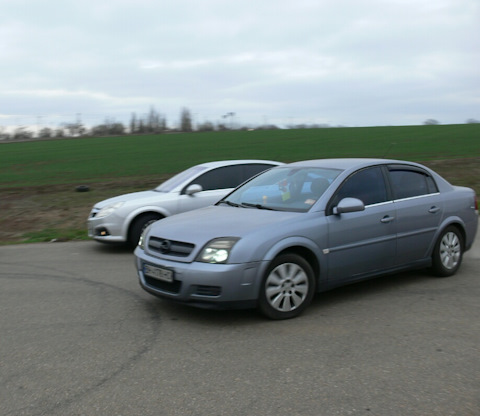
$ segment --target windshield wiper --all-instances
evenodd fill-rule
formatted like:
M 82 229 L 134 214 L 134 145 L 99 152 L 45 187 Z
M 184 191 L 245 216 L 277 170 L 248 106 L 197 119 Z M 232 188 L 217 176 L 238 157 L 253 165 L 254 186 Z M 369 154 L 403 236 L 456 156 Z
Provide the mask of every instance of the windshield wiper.
M 242 202 L 241 205 L 242 206 L 247 207 L 251 207 L 259 209 L 270 210 L 276 210 L 273 208 L 269 207 L 259 204 L 255 204 L 246 202 Z
M 240 205 L 236 203 L 226 200 L 222 200 L 217 203 L 218 204 L 226 204 L 233 207 L 240 207 Z

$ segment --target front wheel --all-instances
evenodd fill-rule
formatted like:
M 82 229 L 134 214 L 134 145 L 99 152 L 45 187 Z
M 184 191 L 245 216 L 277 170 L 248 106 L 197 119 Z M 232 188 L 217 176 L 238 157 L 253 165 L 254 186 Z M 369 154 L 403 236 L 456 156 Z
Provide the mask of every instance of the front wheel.
M 458 228 L 449 225 L 442 233 L 436 243 L 434 249 L 432 256 L 432 267 L 434 274 L 440 277 L 447 277 L 455 274 L 459 268 L 463 257 L 464 245 L 463 237 Z
M 139 240 L 142 233 L 145 229 L 147 227 L 152 223 L 162 218 L 159 214 L 151 213 L 147 213 L 135 219 L 130 228 L 128 240 L 128 244 L 133 248 L 137 245 Z
M 315 290 L 315 282 L 313 270 L 310 265 L 305 259 L 298 255 L 292 253 L 281 255 L 274 260 L 269 267 L 263 280 L 259 300 L 259 308 L 263 314 L 272 319 L 287 319 L 295 317 L 302 313 L 312 300 Z

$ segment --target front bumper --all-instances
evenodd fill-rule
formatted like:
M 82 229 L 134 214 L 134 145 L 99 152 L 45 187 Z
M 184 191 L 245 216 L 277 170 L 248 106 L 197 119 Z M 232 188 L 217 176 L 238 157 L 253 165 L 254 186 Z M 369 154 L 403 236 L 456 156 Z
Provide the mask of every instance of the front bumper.
M 88 236 L 98 241 L 107 242 L 117 243 L 121 243 L 126 242 L 126 237 L 122 233 L 122 228 L 121 224 L 117 221 L 111 221 L 116 217 L 112 215 L 107 217 L 99 218 L 94 217 L 96 213 L 92 211 L 87 221 Z
M 135 263 L 141 287 L 149 293 L 162 298 L 203 308 L 225 309 L 238 308 L 256 307 L 258 297 L 262 262 L 239 264 L 213 264 L 197 262 L 187 263 L 175 262 L 156 258 L 148 255 L 141 249 L 137 247 L 135 251 Z M 144 275 L 144 264 L 162 267 L 173 271 L 174 279 L 172 284 Z

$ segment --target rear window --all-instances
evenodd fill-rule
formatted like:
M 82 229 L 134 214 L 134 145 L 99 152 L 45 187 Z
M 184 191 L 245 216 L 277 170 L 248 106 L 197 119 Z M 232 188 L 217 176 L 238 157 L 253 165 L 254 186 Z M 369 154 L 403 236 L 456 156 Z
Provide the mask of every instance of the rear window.
M 395 199 L 402 199 L 426 195 L 438 192 L 438 189 L 432 177 L 425 172 L 414 170 L 408 170 L 397 169 L 389 171 Z

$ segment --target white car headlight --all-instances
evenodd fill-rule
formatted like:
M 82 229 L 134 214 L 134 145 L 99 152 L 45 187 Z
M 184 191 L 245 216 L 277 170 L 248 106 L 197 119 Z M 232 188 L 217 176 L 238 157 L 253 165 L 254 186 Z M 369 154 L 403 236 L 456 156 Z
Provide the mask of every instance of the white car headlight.
M 230 252 L 233 247 L 238 240 L 238 238 L 232 237 L 222 237 L 210 241 L 203 249 L 197 259 L 197 261 L 209 263 L 226 263 L 230 254 Z
M 119 208 L 124 205 L 125 202 L 121 201 L 114 204 L 103 207 L 96 215 L 95 217 L 97 218 L 101 218 L 105 217 L 109 215 L 113 212 Z

